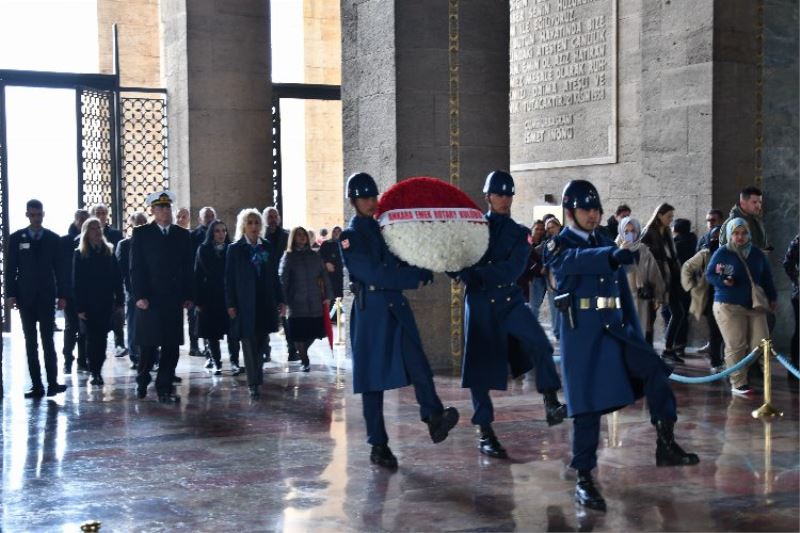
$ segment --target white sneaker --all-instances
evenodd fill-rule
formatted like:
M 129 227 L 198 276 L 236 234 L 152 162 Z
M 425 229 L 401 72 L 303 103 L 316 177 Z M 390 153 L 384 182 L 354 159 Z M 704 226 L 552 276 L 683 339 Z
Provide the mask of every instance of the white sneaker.
M 737 395 L 746 396 L 752 393 L 753 392 L 749 384 L 744 384 L 739 387 L 732 387 L 731 390 L 732 393 Z

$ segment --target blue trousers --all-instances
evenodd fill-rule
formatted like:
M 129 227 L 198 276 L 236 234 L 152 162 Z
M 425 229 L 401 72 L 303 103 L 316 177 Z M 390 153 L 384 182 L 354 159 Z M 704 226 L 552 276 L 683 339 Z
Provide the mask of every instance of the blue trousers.
M 486 426 L 490 424 L 494 421 L 494 414 L 493 405 L 488 389 L 470 388 L 474 412 L 471 421 L 473 425 Z
M 626 365 L 629 376 L 643 383 L 645 395 L 653 424 L 659 420 L 673 422 L 677 420 L 675 396 L 672 391 L 666 374 L 655 365 L 641 364 L 639 358 L 641 352 L 633 353 L 629 358 L 626 351 Z M 573 422 L 572 460 L 570 466 L 577 470 L 590 470 L 596 467 L 597 461 L 596 455 L 599 439 L 601 412 L 589 412 L 575 415 Z
M 403 343 L 403 360 L 408 377 L 414 387 L 417 401 L 420 407 L 420 417 L 422 421 L 427 421 L 431 416 L 441 414 L 444 410 L 443 405 L 436 392 L 433 380 L 429 373 L 424 370 L 428 368 L 428 364 L 424 354 L 417 346 L 413 345 L 404 338 Z M 388 436 L 386 432 L 383 411 L 383 404 L 384 390 L 362 392 L 362 408 L 367 430 L 367 442 L 371 445 L 388 444 Z

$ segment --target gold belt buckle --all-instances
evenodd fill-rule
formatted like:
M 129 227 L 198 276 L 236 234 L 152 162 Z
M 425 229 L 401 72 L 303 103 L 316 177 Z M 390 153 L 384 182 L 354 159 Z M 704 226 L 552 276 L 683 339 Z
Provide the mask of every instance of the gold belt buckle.
M 615 297 L 597 297 L 597 309 L 612 309 L 621 308 L 621 303 L 619 298 Z
M 592 299 L 590 298 L 580 298 L 579 301 L 579 309 L 582 310 L 587 310 L 592 309 L 592 304 L 591 306 Z

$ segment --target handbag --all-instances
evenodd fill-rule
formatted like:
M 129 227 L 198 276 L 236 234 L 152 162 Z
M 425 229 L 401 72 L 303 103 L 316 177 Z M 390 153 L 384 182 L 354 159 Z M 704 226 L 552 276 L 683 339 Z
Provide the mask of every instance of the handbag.
M 769 300 L 763 288 L 755 282 L 744 257 L 737 251 L 737 254 L 744 265 L 746 272 L 751 284 L 751 297 L 753 310 L 761 312 L 770 312 L 771 309 Z

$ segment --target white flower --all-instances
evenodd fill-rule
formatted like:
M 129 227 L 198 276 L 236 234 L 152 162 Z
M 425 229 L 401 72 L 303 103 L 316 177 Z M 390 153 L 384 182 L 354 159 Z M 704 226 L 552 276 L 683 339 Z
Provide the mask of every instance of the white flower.
M 454 272 L 473 265 L 479 261 L 488 248 L 489 238 L 488 224 L 483 221 L 450 220 L 446 221 L 415 221 L 387 224 L 382 229 L 384 237 L 390 250 L 402 260 L 414 266 L 431 270 L 435 272 Z

